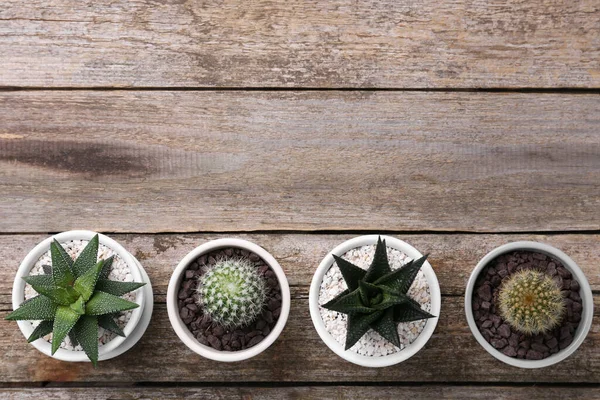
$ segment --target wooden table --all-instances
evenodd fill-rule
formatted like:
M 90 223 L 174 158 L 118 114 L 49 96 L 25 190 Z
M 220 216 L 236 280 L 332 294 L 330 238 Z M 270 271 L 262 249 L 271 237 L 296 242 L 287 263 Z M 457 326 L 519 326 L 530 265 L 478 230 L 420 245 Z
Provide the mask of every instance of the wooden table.
M 16 268 L 28 251 L 50 233 L 80 228 L 105 232 L 124 244 L 143 264 L 152 279 L 156 305 L 151 325 L 142 340 L 129 352 L 94 369 L 89 364 L 69 364 L 46 357 L 26 343 L 15 323 L 0 320 L 0 398 L 255 398 L 393 398 L 526 399 L 600 398 L 600 2 L 596 0 L 461 1 L 453 0 L 218 0 L 2 0 L 0 14 L 0 317 L 11 308 L 11 288 Z M 425 348 L 404 364 L 382 369 L 365 369 L 341 360 L 321 342 L 309 318 L 307 294 L 312 275 L 323 256 L 339 242 L 364 233 L 385 233 L 401 238 L 430 255 L 443 292 L 442 313 L 436 332 Z M 478 345 L 467 327 L 463 309 L 464 288 L 471 270 L 482 256 L 500 244 L 522 239 L 546 242 L 567 252 L 584 270 L 596 295 L 596 317 L 590 333 L 578 352 L 558 365 L 540 370 L 521 370 L 501 364 Z M 268 350 L 251 361 L 222 365 L 196 356 L 179 341 L 168 322 L 165 300 L 168 279 L 177 262 L 194 247 L 211 239 L 230 236 L 250 239 L 273 253 L 286 271 L 292 290 L 292 312 L 281 338 Z

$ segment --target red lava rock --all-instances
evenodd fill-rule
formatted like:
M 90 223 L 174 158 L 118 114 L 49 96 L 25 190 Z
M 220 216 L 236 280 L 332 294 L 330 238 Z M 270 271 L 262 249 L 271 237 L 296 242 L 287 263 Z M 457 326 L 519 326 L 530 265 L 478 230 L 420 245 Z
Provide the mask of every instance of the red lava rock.
M 507 346 L 508 342 L 506 339 L 492 339 L 490 342 L 490 343 L 493 347 L 497 349 L 501 349 Z
M 502 350 L 502 353 L 510 357 L 514 357 L 518 354 L 516 349 L 514 347 L 508 346 Z
M 481 307 L 483 310 L 489 310 L 491 306 L 491 303 L 487 301 L 483 301 L 485 302 L 482 302 Z
M 488 285 L 484 285 L 479 288 L 478 293 L 479 297 L 485 301 L 488 302 L 492 300 L 492 291 L 490 286 Z
M 481 324 L 482 328 L 488 328 L 492 326 L 492 321 L 490 320 L 486 320 Z
M 544 353 L 548 351 L 549 351 L 549 347 L 543 344 L 539 343 L 532 343 L 531 348 L 531 349 L 536 351 L 539 352 Z

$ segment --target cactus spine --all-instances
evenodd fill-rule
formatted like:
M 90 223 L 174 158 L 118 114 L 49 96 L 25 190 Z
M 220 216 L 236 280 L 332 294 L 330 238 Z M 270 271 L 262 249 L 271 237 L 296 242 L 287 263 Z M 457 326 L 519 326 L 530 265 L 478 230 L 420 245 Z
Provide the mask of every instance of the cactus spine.
M 533 270 L 522 270 L 510 277 L 501 287 L 499 297 L 499 306 L 502 317 L 512 326 L 522 333 L 532 335 L 547 332 L 557 326 L 563 317 L 565 310 L 565 301 L 557 284 L 546 274 Z
M 266 302 L 266 282 L 252 262 L 246 259 L 221 259 L 207 273 L 202 276 L 198 287 L 199 299 L 199 304 L 211 317 L 213 321 L 227 328 L 235 328 L 249 325 L 261 314 Z

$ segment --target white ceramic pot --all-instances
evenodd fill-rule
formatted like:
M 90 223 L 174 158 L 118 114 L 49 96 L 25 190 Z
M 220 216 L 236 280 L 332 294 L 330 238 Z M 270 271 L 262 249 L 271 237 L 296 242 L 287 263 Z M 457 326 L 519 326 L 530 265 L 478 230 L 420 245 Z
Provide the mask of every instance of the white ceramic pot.
M 246 360 L 259 354 L 268 348 L 280 335 L 287 321 L 289 315 L 291 298 L 287 279 L 283 270 L 274 257 L 261 247 L 247 240 L 226 238 L 211 241 L 199 246 L 186 255 L 176 267 L 169 282 L 167 296 L 167 306 L 169 319 L 174 330 L 180 339 L 194 352 L 208 359 L 225 362 L 232 362 Z M 269 266 L 276 276 L 280 287 L 282 300 L 281 312 L 276 324 L 269 334 L 258 344 L 248 349 L 237 351 L 220 351 L 199 343 L 186 326 L 179 315 L 178 302 L 178 294 L 184 273 L 190 264 L 200 256 L 224 248 L 236 248 L 243 249 L 256 254 Z
M 432 335 L 438 322 L 441 306 L 441 294 L 439 284 L 434 271 L 429 262 L 425 262 L 421 269 L 425 275 L 430 289 L 431 303 L 431 313 L 437 317 L 428 319 L 424 328 L 417 339 L 400 351 L 390 355 L 373 357 L 361 355 L 350 350 L 345 350 L 344 345 L 336 341 L 334 337 L 327 331 L 320 314 L 319 295 L 321 283 L 326 273 L 334 262 L 333 254 L 340 256 L 352 249 L 377 243 L 379 235 L 367 235 L 354 238 L 342 243 L 327 254 L 318 267 L 313 277 L 310 289 L 309 298 L 310 313 L 314 325 L 319 335 L 328 347 L 339 356 L 350 362 L 367 367 L 384 367 L 394 365 L 410 358 L 425 346 Z M 420 252 L 404 241 L 388 236 L 381 236 L 386 242 L 386 246 L 401 251 L 413 260 L 423 256 Z
M 493 250 L 481 259 L 473 271 L 467 284 L 465 295 L 465 311 L 468 324 L 476 340 L 493 356 L 504 363 L 521 368 L 537 368 L 546 367 L 558 363 L 573 353 L 583 342 L 591 327 L 593 315 L 593 298 L 590 286 L 584 274 L 575 262 L 563 252 L 547 244 L 527 241 L 519 241 L 503 245 Z M 476 325 L 472 308 L 472 302 L 473 292 L 477 278 L 483 268 L 500 255 L 514 251 L 528 251 L 541 253 L 559 260 L 577 279 L 579 283 L 583 309 L 580 322 L 572 343 L 566 348 L 542 360 L 528 360 L 509 357 L 499 351 L 486 341 Z
M 118 336 L 106 344 L 99 346 L 99 361 L 105 360 L 116 357 L 131 348 L 141 338 L 149 323 L 153 307 L 153 296 L 151 284 L 147 274 L 139 262 L 117 242 L 106 236 L 99 233 L 99 243 L 106 246 L 112 250 L 123 260 L 127 263 L 135 282 L 146 282 L 146 285 L 136 291 L 136 302 L 140 306 L 133 310 L 129 321 L 123 330 L 126 337 Z M 30 251 L 22 262 L 17 272 L 13 286 L 12 297 L 13 309 L 17 309 L 24 300 L 25 281 L 21 278 L 28 275 L 39 258 L 49 250 L 51 242 L 55 239 L 60 243 L 65 243 L 72 240 L 90 240 L 95 236 L 96 232 L 81 230 L 74 230 L 57 234 L 41 242 Z M 51 344 L 40 338 L 31 344 L 45 354 L 60 360 L 72 362 L 90 362 L 84 351 L 74 351 L 60 348 L 51 356 Z M 30 321 L 17 321 L 19 327 L 26 338 L 30 336 L 34 329 Z

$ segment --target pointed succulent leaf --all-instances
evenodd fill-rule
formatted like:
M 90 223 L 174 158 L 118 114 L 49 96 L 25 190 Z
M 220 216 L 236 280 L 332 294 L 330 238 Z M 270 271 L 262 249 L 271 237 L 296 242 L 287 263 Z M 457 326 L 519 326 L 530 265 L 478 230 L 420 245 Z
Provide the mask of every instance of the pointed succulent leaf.
M 52 332 L 53 326 L 53 321 L 41 321 L 40 323 L 34 330 L 27 340 L 29 344 L 30 343 Z
M 407 293 L 410 287 L 414 281 L 419 271 L 428 257 L 426 255 L 416 260 L 411 261 L 405 265 L 393 271 L 378 279 L 375 284 L 385 287 L 389 290 L 398 293 Z
M 391 272 L 387 255 L 387 252 L 385 240 L 381 240 L 381 237 L 379 237 L 377 243 L 373 260 L 370 266 L 365 275 L 364 280 L 370 283 L 374 282 L 381 277 Z
M 51 354 L 53 355 L 60 346 L 61 343 L 76 323 L 80 317 L 80 315 L 67 306 L 59 306 L 56 312 L 53 328 L 52 348 Z
M 411 299 L 407 302 L 394 306 L 394 321 L 398 323 L 401 322 L 409 322 L 417 320 L 426 319 L 436 317 L 421 309 L 419 303 Z
M 114 318 L 115 318 L 114 314 L 107 314 L 103 315 L 97 316 L 98 320 L 98 325 L 103 328 L 120 336 L 125 337 L 124 333 L 117 323 L 115 322 Z
M 375 304 L 379 303 L 382 299 L 382 290 L 378 287 L 374 285 L 364 281 L 360 281 L 359 284 L 359 289 L 358 289 L 362 303 L 367 306 L 371 307 Z
M 51 274 L 44 274 L 40 275 L 33 275 L 27 276 L 22 278 L 25 282 L 32 286 L 39 285 L 48 286 L 52 286 L 54 285 L 54 281 Z
M 70 308 L 76 313 L 79 315 L 84 315 L 85 313 L 85 302 L 82 296 L 80 296 L 74 303 L 70 304 Z
M 104 260 L 104 265 L 102 271 L 101 271 L 99 279 L 108 279 L 112 266 L 112 264 L 114 260 L 114 256 L 110 256 L 110 257 Z
M 328 309 L 333 304 L 334 304 L 340 299 L 349 293 L 349 291 L 350 290 L 346 289 L 331 300 L 324 304 L 322 307 Z
M 370 324 L 374 322 L 379 319 L 383 315 L 383 311 L 375 311 L 375 312 L 368 314 L 353 313 L 348 315 L 348 321 L 346 339 L 345 346 L 345 350 L 347 350 L 353 346 L 370 328 Z
M 52 275 L 55 285 L 63 287 L 72 285 L 75 278 L 71 269 L 71 266 L 73 262 L 70 257 L 62 247 L 59 242 L 54 239 L 50 246 L 52 262 Z
M 84 301 L 87 301 L 92 295 L 96 286 L 97 281 L 101 271 L 103 267 L 104 261 L 100 260 L 91 268 L 77 278 L 74 283 L 73 288 L 82 296 Z
M 70 332 L 69 330 L 68 336 L 70 340 L 72 345 L 76 347 L 77 346 L 79 345 L 79 342 L 75 336 L 74 330 L 77 325 L 77 323 L 71 330 Z M 82 319 L 80 318 L 78 322 Z
M 404 303 L 410 300 L 410 297 L 404 294 L 400 294 L 392 293 L 387 291 L 383 291 L 382 301 L 377 304 L 371 306 L 375 309 L 382 310 L 387 309 L 396 305 Z
M 397 328 L 397 324 L 394 320 L 394 308 L 387 308 L 380 319 L 371 323 L 370 327 L 380 334 L 383 337 L 399 348 L 401 347 Z
M 73 329 L 73 332 L 76 339 L 82 347 L 84 351 L 95 367 L 97 366 L 98 358 L 98 320 L 96 316 L 85 315 L 81 317 Z
M 74 301 L 80 296 L 76 293 L 71 286 L 64 287 L 60 287 L 53 285 L 49 286 L 34 284 L 33 283 L 32 287 L 36 292 L 49 298 L 55 303 L 66 306 L 70 304 Z
M 101 291 L 96 291 L 86 304 L 86 309 L 85 311 L 86 315 L 103 315 L 137 308 L 139 305 L 130 301 L 121 298 Z
M 361 300 L 359 291 L 358 289 L 339 298 L 337 301 L 328 303 L 323 307 L 330 310 L 348 314 L 349 313 L 371 313 L 376 310 L 367 306 L 363 305 Z
M 97 233 L 88 243 L 76 259 L 73 264 L 73 271 L 76 277 L 80 277 L 81 276 L 96 265 L 97 261 L 97 257 L 99 244 L 99 239 Z
M 358 282 L 364 278 L 366 271 L 342 258 L 336 255 L 332 255 L 337 265 L 340 270 L 349 290 L 353 291 L 358 288 Z
M 19 308 L 5 317 L 8 320 L 46 320 L 51 321 L 55 318 L 55 314 L 57 310 L 57 305 L 49 298 L 43 295 L 39 295 L 22 303 Z
M 145 285 L 145 283 L 131 282 L 126 282 L 112 281 L 104 279 L 99 279 L 96 285 L 96 290 L 102 291 L 116 296 L 121 296 L 132 291 L 137 289 Z

